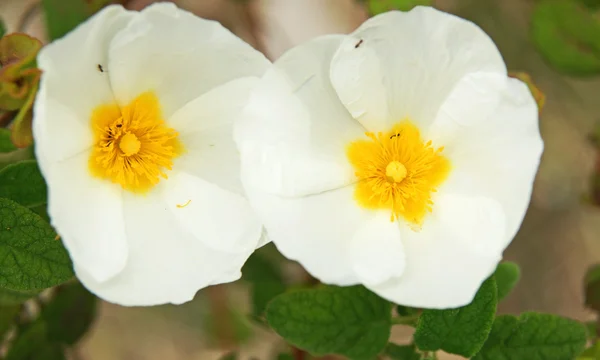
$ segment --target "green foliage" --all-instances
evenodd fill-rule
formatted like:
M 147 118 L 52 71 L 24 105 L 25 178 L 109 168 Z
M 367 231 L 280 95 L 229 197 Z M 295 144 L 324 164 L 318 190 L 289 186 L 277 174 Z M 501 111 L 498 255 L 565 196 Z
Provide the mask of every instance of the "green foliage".
M 418 314 L 419 310 L 415 308 L 408 307 L 400 305 L 399 304 L 396 308 L 398 315 L 406 317 L 407 316 L 413 316 Z
M 263 252 L 256 252 L 249 257 L 242 270 L 243 278 L 247 281 L 251 283 L 252 314 L 256 317 L 262 316 L 269 302 L 276 296 L 285 292 L 286 288 L 283 279 L 276 266 L 263 256 Z
M 40 290 L 26 291 L 18 291 L 0 288 L 0 305 L 11 305 L 20 304 L 33 297 L 39 294 Z
M 600 342 L 597 342 L 589 348 L 584 351 L 578 358 L 577 356 L 577 360 L 596 360 L 600 359 Z
M 69 345 L 73 345 L 83 336 L 90 326 L 95 318 L 97 301 L 97 298 L 83 287 L 79 282 L 59 287 L 57 293 L 50 303 L 44 308 L 41 316 L 48 326 L 48 339 L 53 342 L 63 343 Z
M 56 239 L 56 235 L 50 225 L 30 210 L 16 203 L 11 200 L 0 198 L 0 260 L 0 287 L 10 290 L 19 291 L 28 291 L 48 288 L 65 282 L 73 277 L 72 266 L 68 255 L 61 242 Z
M 478 360 L 560 360 L 573 359 L 583 351 L 586 341 L 586 329 L 584 325 L 576 321 L 549 314 L 544 314 L 529 312 L 517 317 L 509 315 L 497 317 L 488 339 L 481 350 L 473 359 Z
M 53 40 L 60 38 L 72 30 L 78 25 L 87 19 L 91 14 L 85 0 L 42 0 L 42 4 L 45 15 L 46 25 L 49 38 Z
M 368 8 L 371 15 L 376 15 L 387 11 L 394 10 L 408 11 L 417 6 L 428 6 L 432 5 L 432 0 L 367 0 Z
M 0 20 L 0 38 L 3 37 L 6 33 L 6 27 L 3 21 L 2 20 L 1 18 Z
M 42 0 L 42 4 L 45 15 L 46 25 L 50 39 L 54 40 L 62 37 L 86 20 L 92 15 L 103 7 L 111 3 L 111 0 Z
M 278 355 L 277 360 L 295 360 L 294 356 L 291 354 L 283 353 Z
M 27 327 L 17 336 L 6 357 L 5 360 L 67 360 L 60 345 L 49 341 L 47 336 L 48 332 L 47 324 L 42 321 L 37 321 Z
M 503 262 L 499 264 L 494 274 L 498 290 L 498 301 L 504 299 L 511 291 L 515 287 L 519 280 L 521 275 L 519 266 L 512 262 Z
M 449 353 L 470 357 L 474 355 L 480 350 L 487 338 L 493 324 L 497 303 L 497 288 L 495 280 L 491 277 L 483 283 L 471 304 L 456 309 L 440 310 L 424 310 L 418 322 L 414 338 L 416 346 L 421 350 L 428 351 L 444 350 Z
M 0 306 L 0 339 L 2 339 L 6 333 L 12 326 L 15 322 L 15 320 L 20 312 L 22 306 L 18 305 L 10 305 L 8 306 Z
M 600 8 L 600 0 L 578 0 L 586 6 L 591 9 L 596 9 Z
M 11 134 L 10 130 L 4 128 L 0 128 L 0 153 L 6 153 L 11 152 L 18 149 L 14 146 L 14 145 L 11 140 Z
M 585 292 L 585 302 L 586 306 L 595 311 L 600 313 L 600 264 L 598 264 L 593 266 L 587 271 L 584 282 Z
M 266 315 L 269 325 L 280 335 L 290 343 L 315 355 L 334 354 L 340 354 L 356 360 L 370 360 L 384 349 L 387 344 L 391 329 L 391 304 L 361 286 L 343 287 L 326 286 L 314 289 L 297 290 L 280 295 L 271 301 L 267 308 Z
M 45 181 L 37 165 L 37 162 L 33 160 L 28 160 L 9 165 L 0 170 L 0 198 L 7 198 L 27 207 L 35 207 L 46 203 L 47 195 L 47 190 Z
M 545 0 L 538 3 L 534 12 L 532 22 L 532 34 L 535 45 L 548 62 L 559 70 L 572 75 L 590 75 L 600 73 L 600 22 L 595 19 L 589 10 L 570 0 Z
M 417 351 L 415 345 L 398 345 L 393 343 L 389 343 L 385 349 L 385 353 L 390 359 L 395 360 L 421 360 L 421 355 Z

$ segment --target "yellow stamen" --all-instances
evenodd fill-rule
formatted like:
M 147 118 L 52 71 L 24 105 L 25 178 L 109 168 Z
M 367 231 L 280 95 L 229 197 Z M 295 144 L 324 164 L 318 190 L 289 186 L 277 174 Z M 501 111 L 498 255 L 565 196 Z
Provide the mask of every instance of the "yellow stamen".
M 396 125 L 388 132 L 375 134 L 371 133 L 365 133 L 370 139 L 362 139 L 350 143 L 347 149 L 347 155 L 350 162 L 353 166 L 358 180 L 355 191 L 355 198 L 359 205 L 369 209 L 383 209 L 390 210 L 392 221 L 401 217 L 412 225 L 421 225 L 426 214 L 432 211 L 433 202 L 430 197 L 447 177 L 450 170 L 450 163 L 441 153 L 443 148 L 433 148 L 431 141 L 424 142 L 417 127 L 407 120 Z
M 146 92 L 137 97 L 129 104 L 121 108 L 116 105 L 102 105 L 95 109 L 92 115 L 91 124 L 94 137 L 94 144 L 89 161 L 89 169 L 94 176 L 119 184 L 123 189 L 138 193 L 146 192 L 159 182 L 161 178 L 167 179 L 166 172 L 172 168 L 174 158 L 184 152 L 176 131 L 167 127 L 162 117 L 157 97 L 152 92 Z
M 191 203 L 191 199 L 186 202 L 187 203 L 181 204 L 177 204 L 176 207 L 179 208 L 184 208 L 190 204 Z

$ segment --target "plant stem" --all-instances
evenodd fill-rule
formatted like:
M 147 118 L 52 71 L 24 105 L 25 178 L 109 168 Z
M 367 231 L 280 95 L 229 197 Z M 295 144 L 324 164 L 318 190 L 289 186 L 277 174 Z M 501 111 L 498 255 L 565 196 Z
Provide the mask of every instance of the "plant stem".
M 392 324 L 395 325 L 409 325 L 413 326 L 416 325 L 417 319 L 418 321 L 419 315 L 417 314 L 409 316 L 401 316 L 392 318 Z

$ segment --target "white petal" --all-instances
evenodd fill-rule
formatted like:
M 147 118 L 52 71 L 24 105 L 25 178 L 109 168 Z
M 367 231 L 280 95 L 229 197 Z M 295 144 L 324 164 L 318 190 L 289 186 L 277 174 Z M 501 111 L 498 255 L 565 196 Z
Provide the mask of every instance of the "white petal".
M 248 197 L 258 216 L 263 222 L 268 234 L 282 254 L 290 259 L 300 262 L 309 273 L 326 284 L 349 285 L 358 283 L 351 259 L 350 250 L 354 235 L 360 228 L 372 218 L 373 214 L 356 206 L 353 196 L 354 187 L 346 187 L 312 196 L 296 198 L 286 198 L 272 195 L 246 186 Z
M 470 196 L 488 197 L 498 202 L 506 215 L 506 236 L 500 240 L 498 246 L 503 249 L 509 244 L 520 226 L 528 205 L 543 146 L 539 131 L 537 106 L 527 86 L 518 80 L 508 79 L 500 89 L 492 82 L 471 77 L 473 86 L 484 90 L 480 93 L 470 92 L 468 96 L 451 98 L 442 107 L 435 122 L 429 132 L 432 138 L 437 138 L 435 146 L 443 145 L 445 155 L 450 159 L 453 169 L 448 180 L 440 187 L 440 192 L 454 193 Z
M 181 227 L 201 241 L 207 246 L 215 250 L 234 253 L 251 252 L 255 249 L 262 234 L 262 226 L 255 216 L 246 199 L 241 195 L 230 192 L 197 177 L 181 172 L 170 175 L 168 180 L 164 187 L 164 200 L 173 216 Z
M 241 267 L 251 252 L 231 254 L 217 251 L 205 246 L 203 242 L 181 226 L 166 203 L 162 200 L 160 191 L 154 191 L 144 197 L 127 193 L 124 204 L 126 228 L 130 250 L 130 255 L 125 268 L 119 275 L 104 283 L 97 282 L 87 274 L 85 270 L 76 265 L 77 275 L 86 287 L 102 298 L 115 303 L 128 306 L 142 306 L 169 303 L 180 304 L 191 300 L 199 289 L 214 283 L 232 279 L 233 267 Z
M 116 99 L 121 104 L 127 104 L 141 93 L 151 90 L 155 91 L 161 102 L 163 114 L 168 118 L 185 104 L 217 86 L 241 77 L 262 75 L 269 65 L 268 60 L 260 53 L 234 35 L 217 22 L 199 18 L 169 3 L 160 3 L 145 8 L 111 43 L 108 69 Z
M 331 80 L 341 100 L 355 117 L 370 131 L 388 131 L 393 124 L 407 118 L 425 127 L 432 122 L 439 108 L 455 85 L 464 75 L 475 72 L 507 73 L 501 56 L 491 39 L 473 23 L 428 7 L 417 7 L 409 12 L 388 12 L 374 17 L 364 23 L 343 42 L 332 60 L 331 71 Z
M 404 270 L 405 264 L 405 256 L 402 244 L 398 222 L 390 220 L 390 211 L 381 211 L 376 213 L 370 220 L 362 225 L 354 235 L 351 241 L 350 250 L 350 258 L 355 272 L 361 283 L 375 285 L 380 284 L 401 275 Z
M 354 171 L 348 161 L 345 153 L 348 142 L 364 136 L 364 130 L 349 114 L 339 101 L 329 82 L 329 61 L 344 36 L 325 36 L 299 46 L 284 54 L 264 76 L 251 96 L 247 108 L 235 128 L 234 136 L 242 155 L 242 179 L 253 187 L 269 193 L 287 196 L 303 196 L 341 187 L 354 181 Z
M 48 210 L 52 224 L 57 231 L 69 252 L 72 260 L 83 268 L 97 281 L 101 282 L 110 279 L 123 269 L 127 260 L 128 252 L 122 206 L 122 190 L 109 182 L 97 179 L 91 176 L 88 169 L 89 154 L 85 152 L 64 162 L 51 163 L 39 158 L 46 165 L 41 169 L 48 184 Z
M 452 308 L 462 306 L 471 302 L 480 285 L 494 270 L 501 257 L 501 252 L 496 248 L 486 248 L 486 244 L 496 244 L 498 238 L 504 237 L 505 224 L 502 220 L 502 212 L 499 205 L 491 200 L 483 198 L 477 199 L 451 195 L 440 195 L 436 201 L 433 213 L 427 218 L 421 231 L 415 232 L 404 225 L 402 229 L 402 237 L 406 258 L 406 268 L 401 276 L 379 285 L 366 285 L 370 289 L 386 299 L 403 305 L 427 308 Z
M 238 150 L 233 140 L 232 130 L 234 121 L 247 101 L 250 91 L 259 79 L 247 77 L 234 80 L 216 88 L 188 103 L 174 114 L 168 121 L 169 125 L 177 130 L 180 134 L 179 138 L 184 146 L 186 152 L 175 161 L 175 168 L 190 173 L 227 190 L 242 194 L 243 190 L 240 179 L 240 162 Z
M 64 37 L 42 48 L 38 56 L 38 66 L 43 72 L 40 88 L 35 104 L 34 115 L 34 134 L 37 146 L 44 146 L 37 151 L 44 151 L 50 160 L 61 160 L 88 148 L 92 142 L 90 123 L 92 111 L 100 105 L 113 102 L 113 97 L 107 71 L 101 72 L 98 67 L 100 65 L 107 70 L 108 46 L 115 34 L 125 27 L 135 13 L 126 11 L 121 6 L 109 6 L 97 14 Z

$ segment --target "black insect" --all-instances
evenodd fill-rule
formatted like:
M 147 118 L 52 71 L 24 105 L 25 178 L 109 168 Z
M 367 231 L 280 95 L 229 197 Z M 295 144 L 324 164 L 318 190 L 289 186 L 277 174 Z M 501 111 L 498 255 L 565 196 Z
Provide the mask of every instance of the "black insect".
M 98 64 L 97 67 L 100 72 L 104 72 L 104 70 L 101 64 Z
M 400 133 L 399 133 L 392 135 L 390 138 L 390 140 L 394 138 L 395 137 L 399 137 L 400 135 Z
M 360 41 L 355 45 L 355 48 L 359 48 L 362 43 L 364 42 L 363 39 L 358 40 Z

